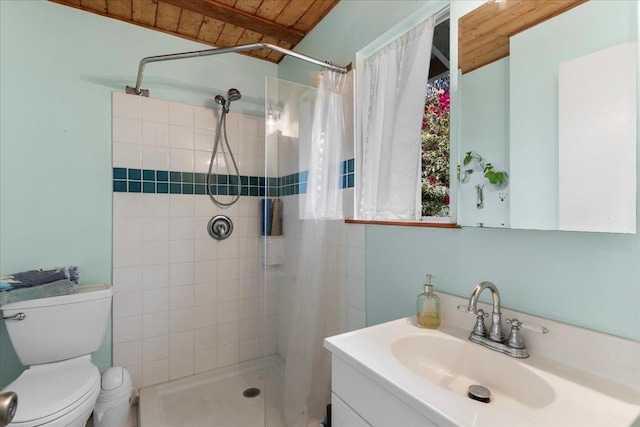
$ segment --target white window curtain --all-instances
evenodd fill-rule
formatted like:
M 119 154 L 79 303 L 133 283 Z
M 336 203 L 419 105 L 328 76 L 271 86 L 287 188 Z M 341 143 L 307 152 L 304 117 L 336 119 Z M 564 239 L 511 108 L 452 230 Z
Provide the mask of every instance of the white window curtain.
M 435 21 L 432 17 L 365 59 L 363 72 L 357 95 L 359 139 L 361 158 L 361 180 L 357 186 L 359 195 L 358 218 L 380 220 L 416 220 L 420 218 L 419 204 L 421 164 L 420 160 L 421 130 Z

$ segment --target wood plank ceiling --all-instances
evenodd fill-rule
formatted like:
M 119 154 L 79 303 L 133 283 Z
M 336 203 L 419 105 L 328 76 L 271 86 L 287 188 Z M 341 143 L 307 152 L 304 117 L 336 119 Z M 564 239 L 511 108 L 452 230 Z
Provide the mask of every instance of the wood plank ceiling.
M 476 9 L 465 15 L 459 21 L 458 59 L 459 67 L 463 74 L 493 62 L 509 55 L 509 41 L 510 37 L 575 7 L 588 0 L 505 0 L 503 1 L 489 1 Z
M 50 0 L 50 1 L 173 35 L 219 48 L 245 45 L 255 43 L 269 43 L 292 50 L 340 0 Z M 280 62 L 284 54 L 265 49 L 243 52 L 250 56 L 276 63 Z

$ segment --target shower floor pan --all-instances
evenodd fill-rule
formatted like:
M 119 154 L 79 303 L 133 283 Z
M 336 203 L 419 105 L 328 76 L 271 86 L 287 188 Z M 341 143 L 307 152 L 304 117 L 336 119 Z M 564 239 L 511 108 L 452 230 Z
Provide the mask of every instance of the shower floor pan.
M 278 356 L 272 356 L 267 358 L 184 378 L 141 389 L 139 404 L 139 427 L 264 427 L 266 422 L 266 427 L 283 427 L 281 407 L 283 384 L 283 362 Z M 249 398 L 243 396 L 243 392 L 250 388 L 258 388 L 261 392 L 258 396 Z

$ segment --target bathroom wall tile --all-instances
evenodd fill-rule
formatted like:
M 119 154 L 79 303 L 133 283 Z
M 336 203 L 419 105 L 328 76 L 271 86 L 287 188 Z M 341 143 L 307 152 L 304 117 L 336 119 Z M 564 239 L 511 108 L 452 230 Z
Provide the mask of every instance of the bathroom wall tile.
M 134 193 L 113 193 L 113 218 L 137 218 L 142 217 L 142 195 Z
M 192 127 L 179 126 L 173 125 L 169 125 L 169 146 L 173 148 L 179 148 L 193 150 L 194 146 L 194 131 Z
M 239 296 L 239 280 L 231 280 L 227 281 L 218 281 L 218 302 L 225 302 L 234 301 L 238 300 Z
M 142 123 L 140 120 L 118 117 L 113 117 L 112 128 L 113 136 L 113 142 L 136 144 L 141 144 L 141 133 Z
M 182 332 L 194 329 L 194 308 L 188 308 L 186 309 L 178 309 L 170 311 L 170 332 L 173 333 Z
M 232 111 L 226 115 L 226 123 L 227 133 L 238 134 L 240 116 L 242 116 L 242 114 L 238 113 Z
M 347 280 L 347 295 L 348 293 L 347 301 L 348 305 L 352 306 L 362 311 L 365 311 L 365 281 L 362 279 L 357 279 L 350 276 Z
M 138 316 L 119 318 L 113 318 L 113 343 L 120 343 L 138 340 L 142 339 L 142 317 L 138 315 Z
M 142 288 L 146 290 L 149 289 L 156 289 L 165 288 L 169 286 L 169 264 L 161 264 L 159 265 L 154 265 L 146 266 L 142 267 Z
M 113 295 L 113 318 L 115 319 L 123 317 L 138 316 L 142 313 L 142 292 L 121 292 Z
M 255 278 L 245 278 L 239 280 L 239 298 L 242 299 L 256 297 L 260 296 L 260 290 L 262 283 L 261 281 Z
M 171 217 L 170 220 L 170 240 L 181 240 L 194 239 L 194 217 Z
M 347 234 L 347 244 L 349 247 L 360 248 L 365 249 L 365 225 L 359 224 L 346 224 Z
M 217 283 L 203 283 L 199 284 L 194 284 L 194 298 L 196 306 L 203 305 L 209 305 L 217 303 Z
M 274 335 L 278 333 L 278 315 L 274 315 L 270 316 L 266 316 L 265 319 L 265 325 L 264 332 L 265 330 L 265 335 Z
M 351 331 L 363 328 L 366 326 L 366 313 L 353 307 L 349 306 L 347 310 L 347 330 Z
M 230 238 L 218 242 L 218 259 L 221 260 L 231 259 L 235 259 L 239 258 L 239 242 L 238 238 L 232 235 Z
M 170 241 L 170 261 L 173 265 L 173 263 L 189 263 L 194 261 L 194 240 L 178 240 L 176 241 Z
M 142 266 L 142 242 L 122 242 L 122 243 L 113 243 L 113 268 L 126 267 Z
M 147 218 L 154 217 L 168 217 L 170 212 L 169 198 L 164 194 L 142 194 L 142 213 L 143 217 Z
M 142 242 L 142 265 L 146 266 L 151 265 L 169 264 L 170 249 L 168 241 L 152 241 L 148 242 Z
M 239 341 L 243 341 L 251 339 L 258 338 L 263 335 L 262 333 L 262 329 L 257 319 L 253 318 L 254 319 L 247 319 L 238 321 L 238 337 Z
M 195 213 L 195 195 L 179 194 L 170 194 L 169 197 L 170 208 L 169 211 L 170 217 L 193 217 Z
M 203 305 L 194 307 L 194 328 L 201 328 L 216 325 L 217 323 L 217 304 L 211 304 L 209 305 Z
M 207 174 L 209 169 L 209 165 L 211 160 L 211 152 L 203 151 L 194 151 L 194 172 L 199 173 L 203 173 Z
M 223 346 L 232 343 L 238 343 L 238 335 L 239 331 L 238 326 L 238 322 L 230 322 L 232 323 L 219 324 L 217 327 L 217 332 L 218 346 Z
M 174 310 L 181 309 L 190 308 L 194 306 L 194 291 L 193 286 L 183 286 L 170 288 L 170 310 Z
M 349 247 L 347 253 L 347 276 L 365 280 L 364 279 L 365 267 L 365 256 L 364 249 L 358 248 L 353 248 Z
M 169 309 L 169 288 L 163 288 L 161 289 L 152 289 L 143 291 L 142 310 L 143 314 L 147 314 L 152 313 L 168 311 Z
M 222 367 L 232 365 L 238 363 L 238 344 L 234 343 L 218 347 L 218 367 Z
M 156 336 L 164 335 L 168 336 L 169 332 L 169 314 L 168 310 L 163 312 L 160 312 L 145 314 L 142 317 L 142 328 L 143 338 L 148 338 Z
M 239 362 L 241 362 L 253 359 L 260 357 L 260 339 L 251 339 L 253 340 L 240 341 L 238 344 L 238 356 Z
M 169 350 L 170 356 L 174 356 L 178 355 L 183 354 L 193 353 L 194 349 L 194 330 L 188 330 L 182 332 L 174 333 L 170 334 L 169 344 Z
M 244 135 L 259 136 L 264 136 L 265 132 L 265 124 L 264 117 L 245 114 L 240 114 L 238 118 L 238 132 Z
M 190 285 L 194 285 L 194 263 L 177 263 L 175 264 L 170 264 L 169 271 L 169 283 L 171 287 L 177 287 Z
M 143 357 L 143 363 L 158 360 L 165 359 L 169 357 L 169 335 L 162 335 L 144 339 L 142 348 L 143 352 L 142 359 Z
M 266 356 L 278 353 L 277 352 L 278 335 L 268 335 L 260 338 L 260 346 L 262 350 L 262 355 L 266 355 Z
M 195 150 L 206 152 L 209 152 L 209 158 L 215 143 L 216 131 L 212 129 L 200 129 L 196 128 L 194 131 L 194 146 Z
M 142 121 L 142 145 L 148 145 L 162 147 L 169 147 L 169 127 L 166 123 L 162 123 L 147 121 Z
M 207 239 L 196 239 L 194 242 L 194 261 L 209 261 L 217 259 L 218 249 L 217 241 L 207 236 Z
M 194 107 L 190 105 L 181 103 L 173 102 L 169 102 L 168 109 L 169 107 L 169 124 L 176 125 L 192 127 L 194 126 Z
M 142 115 L 142 119 L 152 121 L 164 123 L 168 123 L 169 115 L 169 106 L 167 101 L 153 98 L 145 97 L 140 97 L 141 101 Z
M 213 240 L 208 233 L 208 223 L 211 218 L 209 217 L 202 217 L 198 216 L 194 218 L 194 235 L 195 239 L 200 240 L 209 240 L 215 242 L 216 246 L 219 246 L 219 241 Z M 216 251 L 217 254 L 217 248 Z
M 173 171 L 192 172 L 194 171 L 194 157 L 193 150 L 188 150 L 173 148 L 169 148 L 169 169 Z
M 135 168 L 140 168 L 142 165 L 142 155 L 141 146 L 137 144 L 114 142 L 113 147 L 112 159 L 114 167 Z
M 147 387 L 153 385 L 166 382 L 169 380 L 169 359 L 163 359 L 161 360 L 145 363 L 142 366 L 142 383 L 143 387 Z
M 264 310 L 264 314 L 268 316 L 277 314 L 277 295 L 268 295 L 264 297 L 261 297 L 260 306 L 261 311 L 260 315 L 263 316 L 262 310 Z
M 218 324 L 223 324 L 237 321 L 239 316 L 239 305 L 238 301 L 227 301 L 229 302 L 218 303 Z
M 172 357 L 171 356 L 169 363 L 169 376 L 170 380 L 186 377 L 194 374 L 194 356 L 192 352 L 188 354 Z
M 212 348 L 204 350 L 200 351 L 196 351 L 194 356 L 195 362 L 195 374 L 206 372 L 215 369 L 217 366 L 217 348 Z
M 130 242 L 142 242 L 142 218 L 113 218 L 113 243 Z
M 249 197 L 241 197 L 237 203 L 238 207 L 238 215 L 244 217 L 258 217 L 260 214 L 260 204 L 255 198 Z
M 141 364 L 142 356 L 142 340 L 133 341 L 122 343 L 113 344 L 113 366 L 124 366 Z
M 142 223 L 142 241 L 157 241 L 162 240 L 166 241 L 169 240 L 169 218 L 166 217 L 162 218 L 145 218 Z
M 205 195 L 199 195 L 195 197 L 194 203 L 195 209 L 195 216 L 198 217 L 209 217 L 209 218 L 218 214 L 218 209 L 214 203 L 210 200 L 209 196 Z
M 217 276 L 219 280 L 218 266 L 219 262 L 215 261 L 202 261 L 200 262 L 196 262 L 195 264 L 194 283 L 198 284 L 201 283 L 210 283 L 216 281 Z
M 113 116 L 122 117 L 140 120 L 141 118 L 141 114 L 140 97 L 135 95 L 131 95 L 119 92 L 112 92 L 112 106 Z
M 254 257 L 250 258 L 246 257 L 239 258 L 239 278 L 249 278 L 258 277 L 260 268 L 261 262 L 259 257 Z
M 239 250 L 239 256 L 243 257 L 254 258 L 259 258 L 260 254 L 260 242 L 259 238 L 255 237 L 244 237 L 238 238 Z
M 218 281 L 231 280 L 239 279 L 239 263 L 237 259 L 232 259 L 228 260 L 222 260 L 218 261 L 218 265 L 217 274 Z
M 260 313 L 260 298 L 249 298 L 245 299 L 239 300 L 239 319 L 242 320 L 248 319 L 255 318 L 259 317 Z
M 195 106 L 194 109 L 194 127 L 199 128 L 216 129 L 217 117 L 214 113 L 214 109 Z
M 195 337 L 194 345 L 195 350 L 198 351 L 210 348 L 214 348 L 218 346 L 218 328 L 215 326 L 210 326 L 208 327 L 198 328 L 194 330 L 194 339 Z
M 259 235 L 260 229 L 260 220 L 255 217 L 240 217 L 237 223 L 237 231 L 234 227 L 234 233 L 238 233 L 238 238 L 245 237 L 254 237 Z
M 138 291 L 142 291 L 142 267 L 135 267 L 113 268 L 112 284 L 114 293 Z
M 142 166 L 144 169 L 159 170 L 169 170 L 169 151 L 167 148 L 155 146 L 143 145 L 142 148 Z

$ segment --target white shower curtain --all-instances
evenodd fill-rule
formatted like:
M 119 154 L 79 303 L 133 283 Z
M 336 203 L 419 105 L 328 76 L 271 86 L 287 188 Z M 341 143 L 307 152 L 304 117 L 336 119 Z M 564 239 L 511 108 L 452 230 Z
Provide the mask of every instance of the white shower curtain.
M 318 424 L 325 416 L 326 406 L 330 401 L 330 355 L 323 347 L 323 338 L 340 333 L 340 311 L 339 307 L 340 283 L 337 276 L 340 256 L 337 228 L 343 220 L 342 195 L 339 186 L 340 164 L 343 157 L 345 132 L 342 94 L 345 76 L 335 72 L 323 71 L 314 108 L 311 141 L 301 142 L 310 144 L 307 192 L 300 199 L 303 223 L 297 279 L 295 285 L 293 314 L 285 367 L 284 416 L 287 427 L 305 427 Z
M 358 219 L 394 219 L 411 220 L 420 218 L 418 198 L 420 194 L 421 151 L 421 129 L 428 78 L 435 19 L 432 17 L 399 38 L 390 43 L 365 60 L 363 75 L 359 82 L 356 104 L 358 108 L 359 145 L 362 158 L 361 180 L 358 184 L 359 198 Z

